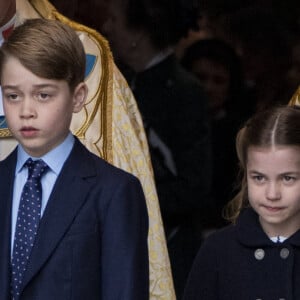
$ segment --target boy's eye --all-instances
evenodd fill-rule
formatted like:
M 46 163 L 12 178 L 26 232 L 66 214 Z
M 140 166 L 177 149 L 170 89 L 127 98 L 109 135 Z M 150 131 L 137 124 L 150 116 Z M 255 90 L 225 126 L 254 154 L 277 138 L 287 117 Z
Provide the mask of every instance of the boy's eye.
M 51 96 L 47 93 L 42 92 L 37 95 L 38 100 L 43 101 L 48 100 L 50 97 Z
M 5 98 L 10 101 L 14 101 L 12 102 L 18 101 L 19 97 L 18 98 L 18 94 L 10 93 L 12 94 L 9 94 L 5 95 Z

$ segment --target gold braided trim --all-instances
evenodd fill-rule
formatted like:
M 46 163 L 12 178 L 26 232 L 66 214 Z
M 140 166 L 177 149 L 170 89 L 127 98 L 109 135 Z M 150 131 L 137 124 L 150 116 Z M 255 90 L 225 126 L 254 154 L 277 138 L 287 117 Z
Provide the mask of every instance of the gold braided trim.
M 300 85 L 294 94 L 289 102 L 289 105 L 296 105 L 300 106 Z
M 10 131 L 8 131 L 10 130 L 6 128 L 4 129 L 0 129 L 0 138 L 11 137 L 12 137 L 12 135 Z
M 42 18 L 49 19 L 53 19 L 53 13 L 56 11 L 55 7 L 46 0 L 28 0 L 28 1 L 36 11 Z
M 5 137 L 12 137 L 12 135 L 8 128 L 1 128 L 0 131 L 0 138 Z M 5 118 L 4 120 L 0 122 L 0 126 L 2 126 L 5 122 Z

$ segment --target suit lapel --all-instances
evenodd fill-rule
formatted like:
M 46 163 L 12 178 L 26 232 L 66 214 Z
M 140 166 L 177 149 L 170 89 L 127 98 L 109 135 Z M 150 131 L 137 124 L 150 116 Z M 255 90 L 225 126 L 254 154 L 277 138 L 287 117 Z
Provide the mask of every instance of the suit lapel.
M 75 217 L 87 198 L 87 195 L 91 185 L 90 181 L 85 181 L 84 178 L 95 176 L 95 168 L 91 159 L 86 149 L 76 140 L 74 147 L 61 172 L 57 180 L 50 197 L 45 211 L 40 223 L 39 229 L 24 278 L 23 283 L 24 288 L 33 277 L 43 266 L 43 265 L 63 238 L 66 232 L 72 223 Z
M 0 172 L 1 176 L 0 183 L 0 229 L 1 227 L 0 235 L 0 299 L 9 299 L 10 295 L 10 281 L 11 273 L 10 275 L 11 246 L 11 212 L 13 189 L 14 176 L 15 172 L 16 160 L 16 151 L 14 151 L 6 160 L 1 163 Z

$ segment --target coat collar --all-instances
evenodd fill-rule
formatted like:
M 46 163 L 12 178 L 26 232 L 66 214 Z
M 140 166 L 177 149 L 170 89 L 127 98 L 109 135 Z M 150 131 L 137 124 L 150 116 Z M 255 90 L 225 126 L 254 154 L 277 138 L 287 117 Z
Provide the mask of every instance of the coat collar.
M 251 208 L 245 208 L 241 213 L 237 221 L 236 227 L 239 241 L 246 246 L 251 247 L 269 247 L 267 246 L 273 247 L 279 244 L 273 243 L 263 230 L 259 222 L 258 214 Z M 300 230 L 299 230 L 283 242 L 278 245 L 284 245 L 291 244 L 298 247 L 300 246 Z

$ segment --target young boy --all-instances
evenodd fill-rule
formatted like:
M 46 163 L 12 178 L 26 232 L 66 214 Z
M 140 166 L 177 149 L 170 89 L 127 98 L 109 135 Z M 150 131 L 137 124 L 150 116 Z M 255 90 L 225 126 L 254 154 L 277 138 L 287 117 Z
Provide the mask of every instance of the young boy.
M 148 299 L 149 282 L 147 239 L 148 227 L 148 219 L 144 196 L 140 184 L 136 178 L 110 165 L 92 154 L 70 133 L 69 128 L 73 112 L 78 112 L 82 109 L 87 93 L 87 88 L 84 82 L 85 56 L 82 44 L 73 30 L 57 21 L 41 19 L 33 19 L 16 28 L 7 41 L 2 45 L 0 55 L 0 75 L 3 97 L 4 110 L 9 128 L 20 144 L 9 157 L 0 163 L 0 228 L 0 299 L 7 300 L 12 298 L 25 300 L 40 299 L 106 299 Z

